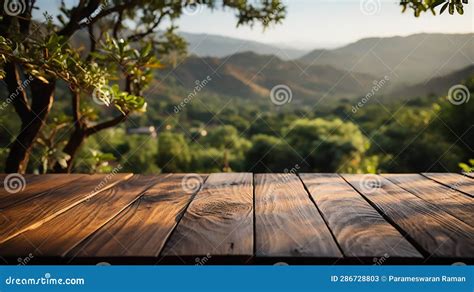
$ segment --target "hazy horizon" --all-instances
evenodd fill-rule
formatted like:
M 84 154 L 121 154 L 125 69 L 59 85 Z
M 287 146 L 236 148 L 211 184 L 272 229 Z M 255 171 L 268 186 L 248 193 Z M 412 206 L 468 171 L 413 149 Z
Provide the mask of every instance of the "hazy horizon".
M 276 42 L 276 43 L 250 39 L 219 34 L 213 34 L 204 32 L 200 33 L 185 31 L 179 28 L 178 32 L 181 33 L 200 35 L 207 35 L 234 39 L 246 41 L 252 41 L 268 45 L 277 46 L 283 46 L 289 49 L 295 49 L 304 51 L 308 51 L 319 49 L 334 49 L 346 46 L 364 39 L 377 38 L 384 38 L 407 37 L 415 35 L 424 34 L 448 34 L 453 35 L 474 34 L 474 32 L 457 32 L 459 33 L 453 32 L 452 33 L 446 32 L 420 32 L 408 34 L 404 35 L 404 34 L 391 35 L 383 36 L 371 36 L 363 37 L 359 39 L 345 43 L 339 43 L 329 44 L 325 46 L 319 46 L 303 48 L 295 46 L 294 45 L 280 42 Z
M 474 5 L 466 5 L 464 15 L 455 17 L 446 13 L 434 16 L 429 12 L 423 14 L 416 19 L 411 11 L 401 13 L 401 7 L 398 3 L 388 0 L 343 0 L 336 3 L 326 0 L 286 0 L 287 15 L 281 24 L 272 26 L 264 31 L 260 24 L 255 24 L 254 27 L 244 26 L 236 28 L 236 19 L 231 11 L 219 9 L 212 10 L 205 8 L 198 8 L 194 11 L 189 11 L 183 15 L 177 23 L 180 31 L 189 33 L 217 35 L 261 42 L 267 44 L 278 45 L 303 50 L 308 50 L 320 48 L 333 48 L 345 45 L 364 38 L 377 37 L 405 36 L 420 33 L 473 33 Z M 36 15 L 46 10 L 55 16 L 58 12 L 57 8 L 60 0 L 46 2 L 42 1 L 36 4 L 40 9 Z M 73 5 L 77 1 L 65 0 L 69 5 Z

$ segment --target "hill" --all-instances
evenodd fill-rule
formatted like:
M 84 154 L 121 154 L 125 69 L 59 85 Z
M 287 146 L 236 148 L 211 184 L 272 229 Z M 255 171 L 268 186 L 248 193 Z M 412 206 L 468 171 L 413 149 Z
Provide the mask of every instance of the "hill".
M 398 99 L 405 99 L 410 98 L 427 96 L 428 95 L 443 96 L 447 95 L 450 87 L 457 84 L 471 76 L 474 76 L 474 65 L 471 65 L 461 70 L 459 70 L 445 76 L 433 78 L 427 82 L 423 82 L 415 85 L 401 88 L 392 92 L 388 94 L 388 97 Z
M 210 76 L 213 80 L 206 85 L 205 90 L 217 94 L 232 97 L 238 97 L 246 99 L 269 98 L 271 89 L 275 86 L 282 84 L 292 89 L 293 104 L 312 104 L 322 98 L 332 99 L 351 98 L 358 96 L 365 95 L 375 79 L 371 75 L 360 73 L 349 74 L 345 71 L 329 66 L 310 66 L 304 70 L 299 63 L 292 61 L 285 61 L 273 55 L 260 55 L 250 52 L 234 54 L 227 58 L 200 58 L 193 56 L 188 57 L 185 61 L 176 68 L 162 71 L 157 78 L 163 86 L 168 87 L 177 85 L 190 90 L 196 85 L 196 81 L 203 80 Z
M 329 65 L 342 70 L 349 70 L 379 76 L 387 75 L 397 77 L 392 80 L 394 84 L 402 84 L 413 85 L 436 77 L 445 75 L 461 69 L 471 64 L 474 59 L 474 34 L 416 34 L 405 37 L 375 38 L 366 38 L 340 48 L 329 50 L 315 50 L 298 59 L 301 63 L 316 65 Z
M 216 35 L 206 34 L 198 34 L 182 32 L 178 32 L 188 43 L 188 49 L 190 54 L 194 54 L 201 57 L 223 57 L 248 51 L 264 55 L 274 55 L 285 60 L 294 59 L 302 57 L 307 51 L 288 48 L 276 45 L 272 45 L 254 41 Z

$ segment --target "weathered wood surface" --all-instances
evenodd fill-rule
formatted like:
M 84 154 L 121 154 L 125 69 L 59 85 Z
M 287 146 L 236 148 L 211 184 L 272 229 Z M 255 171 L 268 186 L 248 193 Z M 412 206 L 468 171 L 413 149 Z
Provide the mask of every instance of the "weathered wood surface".
M 14 181 L 10 181 L 11 187 L 4 187 L 9 184 L 3 180 L 3 188 L 0 189 L 0 209 L 4 209 L 20 202 L 25 201 L 34 197 L 44 195 L 52 191 L 58 187 L 74 181 L 87 175 L 75 174 L 68 175 L 50 174 L 44 175 L 24 175 L 24 181 L 18 180 Z
M 176 174 L 172 175 L 166 175 L 158 182 L 147 190 L 120 215 L 109 222 L 82 244 L 76 248 L 75 256 L 87 256 L 91 257 L 110 256 L 127 256 L 154 257 L 158 256 L 168 238 L 172 231 L 176 226 L 186 207 L 195 193 L 191 191 L 187 192 L 183 191 L 182 182 L 185 176 L 181 174 Z M 203 181 L 207 176 L 201 176 Z
M 100 196 L 94 196 L 87 200 L 75 206 L 67 212 L 61 214 L 47 222 L 37 228 L 23 232 L 23 233 L 0 245 L 0 254 L 6 255 L 19 256 L 26 254 L 34 250 L 36 254 L 47 256 L 59 255 L 64 256 L 83 240 L 99 229 L 118 214 L 141 195 L 143 191 L 161 179 L 157 176 L 138 176 L 138 175 L 122 182 L 113 187 L 103 191 Z
M 369 200 L 396 225 L 398 226 L 428 254 L 432 256 L 449 257 L 474 257 L 474 228 L 458 219 L 434 205 L 430 204 L 416 196 L 399 187 L 385 178 L 377 175 L 342 175 L 348 182 Z
M 437 182 L 464 193 L 474 197 L 474 180 L 461 174 L 451 173 L 423 173 L 423 175 Z
M 284 257 L 309 257 L 338 258 L 342 255 L 328 228 L 313 202 L 312 202 L 298 177 L 293 174 L 256 174 L 255 179 L 255 199 L 256 255 L 261 256 Z
M 249 256 L 253 255 L 253 190 L 251 173 L 224 173 L 220 174 L 211 174 L 206 181 L 189 206 L 180 223 L 171 236 L 163 252 L 163 256 L 180 255 L 215 255 Z
M 237 263 L 273 263 L 280 261 L 292 263 L 368 264 L 380 261 L 398 263 L 474 263 L 474 241 L 472 184 L 474 179 L 462 174 L 392 174 L 376 175 L 219 173 L 210 175 L 186 174 L 169 174 L 146 176 L 127 174 L 93 175 L 23 175 L 26 187 L 16 192 L 7 191 L 3 182 L 7 175 L 0 175 L 2 186 L 0 190 L 0 263 L 17 264 L 17 259 L 32 254 L 36 263 L 97 263 L 101 261 L 113 261 L 117 263 L 182 263 L 186 264 Z
M 422 199 L 440 208 L 468 224 L 474 227 L 474 200 L 465 194 L 447 187 L 429 179 L 419 174 L 384 174 L 383 176 L 387 178 L 398 186 L 408 191 Z
M 8 208 L 4 210 L 0 210 L 0 244 L 15 236 L 27 230 L 36 228 L 85 200 L 103 191 L 132 176 L 132 174 L 117 174 L 112 176 L 102 175 L 98 175 L 82 177 L 70 184 L 64 185 L 52 190 L 46 195 L 37 197 L 14 206 L 14 208 Z
M 335 236 L 345 256 L 354 257 L 382 257 L 386 256 L 397 257 L 421 257 L 421 255 L 392 225 L 385 221 L 381 215 L 359 194 L 337 174 L 301 174 L 300 176 L 324 217 Z

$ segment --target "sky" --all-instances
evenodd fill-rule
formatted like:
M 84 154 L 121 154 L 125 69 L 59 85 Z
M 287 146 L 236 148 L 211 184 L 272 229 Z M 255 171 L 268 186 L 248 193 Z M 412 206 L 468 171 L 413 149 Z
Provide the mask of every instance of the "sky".
M 430 12 L 423 14 L 417 19 L 410 10 L 402 14 L 397 0 L 283 0 L 287 8 L 287 15 L 282 24 L 274 26 L 264 31 L 259 24 L 251 28 L 247 26 L 236 28 L 236 21 L 235 12 L 230 11 L 201 9 L 190 11 L 177 22 L 179 29 L 186 32 L 214 34 L 287 46 L 302 49 L 325 48 L 340 46 L 368 37 L 406 36 L 412 34 L 425 32 L 430 33 L 472 33 L 474 29 L 474 2 L 465 6 L 464 15 L 450 15 L 446 12 L 442 15 L 433 16 Z M 38 0 L 38 5 L 53 11 L 61 0 Z M 76 2 L 71 0 L 66 2 Z

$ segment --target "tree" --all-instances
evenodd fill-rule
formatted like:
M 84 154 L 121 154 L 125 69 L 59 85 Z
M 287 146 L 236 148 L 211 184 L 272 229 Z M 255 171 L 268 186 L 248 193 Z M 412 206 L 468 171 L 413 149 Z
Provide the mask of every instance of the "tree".
M 286 139 L 304 161 L 301 162 L 302 170 L 324 172 L 344 171 L 351 166 L 359 165 L 363 158 L 365 152 L 369 147 L 369 142 L 356 125 L 350 122 L 344 122 L 339 119 L 329 120 L 318 118 L 313 120 L 303 119 L 296 120 L 290 125 L 286 131 Z
M 188 145 L 185 138 L 182 134 L 176 134 L 168 132 L 164 132 L 158 136 L 158 152 L 157 156 L 158 160 L 157 163 L 160 168 L 165 172 L 183 172 L 187 170 L 187 168 L 191 161 L 191 153 Z
M 122 123 L 133 113 L 146 110 L 146 103 L 142 92 L 149 84 L 153 70 L 161 67 L 167 55 L 184 52 L 185 43 L 175 32 L 175 21 L 188 11 L 202 7 L 213 9 L 221 7 L 237 11 L 237 25 L 252 25 L 256 22 L 262 23 L 264 27 L 281 21 L 285 15 L 285 9 L 280 0 L 267 0 L 255 2 L 244 0 L 237 1 L 193 0 L 182 1 L 132 0 L 79 0 L 72 7 L 61 0 L 60 13 L 57 17 L 59 24 L 53 24 L 52 17 L 46 13 L 47 23 L 39 24 L 31 18 L 36 0 L 15 1 L 16 5 L 11 6 L 8 0 L 2 0 L 2 7 L 6 7 L 0 15 L 0 75 L 7 85 L 11 102 L 21 121 L 21 129 L 10 149 L 5 168 L 6 172 L 25 172 L 32 148 L 42 128 L 48 121 L 48 117 L 55 98 L 55 89 L 58 81 L 65 82 L 70 87 L 73 129 L 63 151 L 69 158 L 65 169 L 59 162 L 53 167 L 57 172 L 70 171 L 75 155 L 86 138 L 98 132 Z M 116 108 L 119 112 L 115 117 L 101 121 L 92 118 L 100 115 L 90 115 L 83 112 L 84 97 Z M 89 48 L 81 53 L 71 45 L 71 38 L 77 31 L 87 31 L 89 38 Z M 133 30 L 127 28 L 125 23 L 135 23 Z
M 281 139 L 273 136 L 263 134 L 259 134 L 252 137 L 252 146 L 246 156 L 246 167 L 248 171 L 259 172 L 282 172 L 286 169 L 291 169 L 301 162 L 295 151 L 291 149 L 290 145 Z

